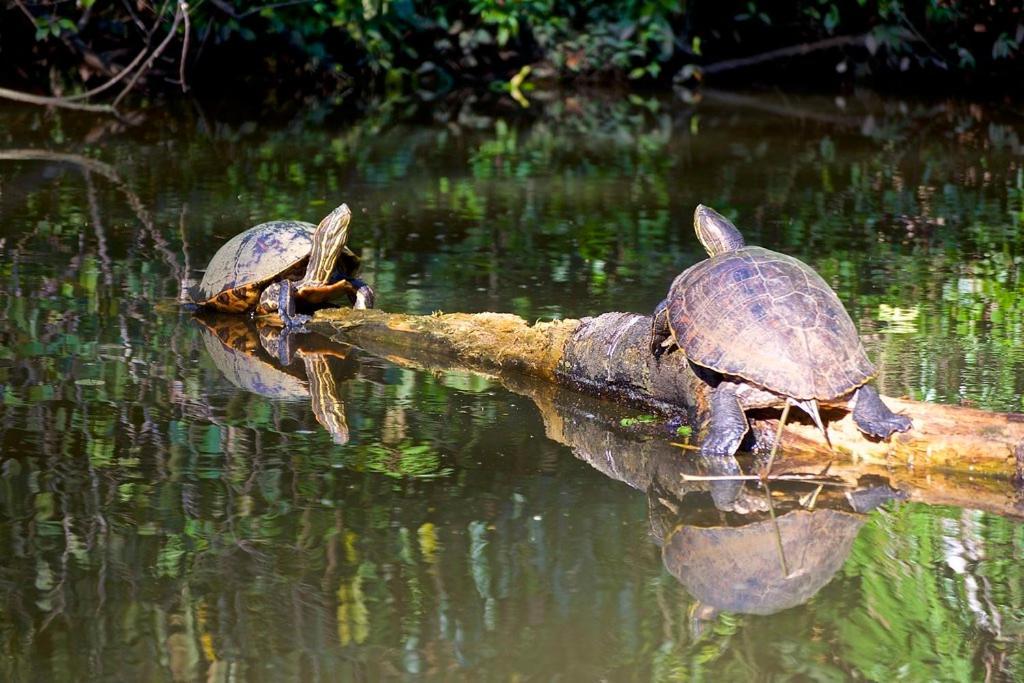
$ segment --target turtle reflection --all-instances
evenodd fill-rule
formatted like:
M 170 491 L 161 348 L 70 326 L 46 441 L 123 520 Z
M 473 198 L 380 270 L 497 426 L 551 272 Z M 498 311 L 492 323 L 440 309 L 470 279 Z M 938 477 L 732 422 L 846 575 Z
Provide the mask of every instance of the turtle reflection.
M 831 509 L 794 510 L 773 520 L 767 519 L 737 527 L 715 527 L 681 526 L 667 537 L 662 549 L 664 565 L 684 586 L 693 597 L 705 605 L 724 611 L 764 615 L 775 613 L 805 603 L 828 583 L 844 563 L 866 518 L 860 515 Z
M 309 399 L 315 419 L 329 432 L 334 442 L 340 445 L 349 442 L 349 429 L 336 375 L 330 365 L 330 358 L 346 359 L 347 348 L 320 340 L 318 336 L 286 332 L 268 325 L 257 327 L 256 323 L 243 317 L 227 315 L 198 314 L 194 317 L 200 324 L 203 341 L 211 359 L 224 376 L 234 385 L 248 392 L 275 399 Z M 302 361 L 302 370 L 293 361 L 296 357 Z
M 865 509 L 846 496 L 829 496 L 830 507 L 813 510 L 799 508 L 795 501 L 789 504 L 793 509 L 773 517 L 769 514 L 745 516 L 724 513 L 710 506 L 700 507 L 688 501 L 677 506 L 666 494 L 652 493 L 649 499 L 652 530 L 661 547 L 664 566 L 703 607 L 716 611 L 768 615 L 805 603 L 827 584 L 845 563 L 860 529 L 867 519 L 866 515 L 839 508 Z M 897 491 L 884 486 L 887 495 L 872 495 L 870 508 L 900 496 Z M 774 503 L 776 507 L 788 505 L 783 501 Z

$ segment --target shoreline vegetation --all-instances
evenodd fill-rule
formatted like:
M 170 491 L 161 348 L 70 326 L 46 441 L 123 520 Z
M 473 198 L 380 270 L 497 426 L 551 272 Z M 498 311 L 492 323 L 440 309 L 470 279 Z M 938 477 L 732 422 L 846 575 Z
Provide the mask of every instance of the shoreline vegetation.
M 1016 3 L 879 0 L 805 0 L 781 5 L 757 1 L 717 4 L 663 0 L 474 0 L 434 3 L 411 0 L 377 0 L 373 2 L 290 0 L 260 4 L 229 0 L 183 0 L 55 3 L 50 1 L 10 0 L 0 9 L 0 100 L 117 114 L 127 106 L 191 92 L 281 98 L 296 94 L 338 96 L 354 93 L 412 91 L 430 99 L 467 86 L 502 93 L 527 107 L 530 89 L 541 84 L 616 84 L 626 89 L 700 88 L 703 84 L 762 83 L 839 88 L 861 83 L 884 89 L 1012 95 L 1024 72 L 1024 8 Z

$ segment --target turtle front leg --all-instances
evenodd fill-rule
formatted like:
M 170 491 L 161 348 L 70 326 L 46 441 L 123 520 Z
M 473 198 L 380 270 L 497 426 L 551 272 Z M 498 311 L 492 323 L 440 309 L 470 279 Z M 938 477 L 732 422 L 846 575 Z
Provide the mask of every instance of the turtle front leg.
M 854 421 L 860 431 L 869 436 L 884 439 L 896 432 L 908 431 L 912 426 L 912 421 L 908 417 L 894 413 L 884 403 L 874 388 L 864 384 L 856 390 L 851 402 Z
M 718 386 L 710 392 L 709 401 L 703 419 L 699 458 L 705 471 L 719 476 L 740 475 L 741 471 L 735 455 L 749 427 L 737 393 L 737 384 L 730 382 L 720 382 Z M 731 479 L 727 478 L 711 482 L 709 488 L 716 509 L 744 513 L 763 508 L 762 503 L 752 498 L 741 479 Z
M 347 278 L 349 282 L 355 289 L 355 294 L 351 296 L 352 303 L 354 309 L 370 309 L 374 308 L 375 300 L 375 292 L 367 283 L 357 278 Z
M 663 300 L 656 308 L 652 316 L 650 349 L 655 358 L 659 358 L 667 351 L 669 347 L 675 345 L 671 343 L 672 333 L 668 320 L 668 304 L 667 300 Z
M 278 304 L 278 313 L 285 327 L 291 330 L 298 331 L 298 328 L 302 328 L 305 323 L 311 320 L 311 316 L 303 314 L 296 314 L 296 304 L 292 282 L 289 280 L 285 279 L 276 284 L 279 289 L 277 302 Z
M 723 381 L 711 392 L 701 447 L 702 454 L 713 456 L 731 456 L 735 454 L 749 428 L 748 423 L 737 394 L 737 385 L 731 382 Z

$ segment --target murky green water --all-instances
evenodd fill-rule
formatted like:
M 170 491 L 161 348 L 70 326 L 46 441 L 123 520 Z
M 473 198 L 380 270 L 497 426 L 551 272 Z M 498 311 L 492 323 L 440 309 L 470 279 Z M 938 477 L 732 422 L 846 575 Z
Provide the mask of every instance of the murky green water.
M 1019 110 L 945 102 L 710 95 L 702 102 L 554 98 L 523 111 L 471 102 L 396 106 L 351 122 L 344 110 L 315 109 L 272 125 L 255 112 L 220 115 L 191 109 L 131 125 L 30 109 L 0 109 L 0 677 L 3 681 L 362 680 L 427 677 L 473 680 L 1018 680 L 1024 677 L 1024 525 L 969 509 L 892 503 L 854 516 L 840 495 L 823 494 L 820 513 L 782 516 L 783 552 L 755 526 L 721 538 L 707 526 L 742 521 L 714 510 L 706 491 L 679 489 L 680 451 L 614 433 L 592 417 L 609 407 L 456 372 L 426 372 L 354 350 L 307 351 L 304 360 L 326 364 L 343 424 L 328 432 L 317 419 L 302 363 L 282 374 L 260 355 L 250 371 L 283 388 L 275 397 L 253 393 L 217 360 L 217 342 L 176 305 L 182 282 L 237 230 L 274 217 L 316 220 L 343 200 L 354 208 L 351 242 L 387 311 L 508 311 L 533 319 L 652 309 L 675 274 L 703 256 L 689 226 L 694 205 L 703 201 L 735 219 L 750 241 L 798 256 L 814 266 L 837 290 L 864 335 L 885 393 L 1000 410 L 1024 410 L 1024 129 Z M 783 562 L 791 579 L 772 584 Z

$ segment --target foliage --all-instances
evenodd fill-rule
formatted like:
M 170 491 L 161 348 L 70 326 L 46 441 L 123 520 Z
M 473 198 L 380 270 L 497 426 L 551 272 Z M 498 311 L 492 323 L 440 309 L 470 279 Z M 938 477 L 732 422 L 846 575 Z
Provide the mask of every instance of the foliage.
M 460 82 L 506 84 L 527 65 L 533 66 L 531 77 L 577 79 L 615 78 L 626 82 L 689 82 L 706 65 L 789 47 L 812 46 L 824 38 L 846 37 L 851 40 L 826 52 L 826 59 L 802 60 L 794 71 L 789 60 L 769 59 L 758 68 L 770 78 L 824 81 L 853 78 L 901 82 L 927 74 L 940 88 L 951 82 L 978 82 L 994 88 L 1021 72 L 1024 20 L 1014 3 L 951 3 L 941 0 L 907 3 L 902 0 L 809 0 L 779 4 L 759 0 L 711 5 L 660 0 L 470 0 L 437 3 L 414 0 L 291 2 L 239 8 L 226 1 L 188 4 L 165 3 L 132 8 L 122 3 L 17 3 L 0 12 L 1 82 L 50 83 L 60 94 L 81 91 L 108 79 L 141 49 L 151 50 L 174 26 L 173 45 L 163 54 L 176 56 L 148 66 L 171 83 L 179 79 L 217 90 L 247 86 L 315 88 L 338 92 L 354 88 L 445 90 Z M 175 23 L 175 16 L 186 8 L 191 21 Z M 34 39 L 25 39 L 25 23 L 31 21 Z M 152 88 L 160 88 L 160 78 L 149 78 Z M 737 72 L 749 80 L 749 70 Z

